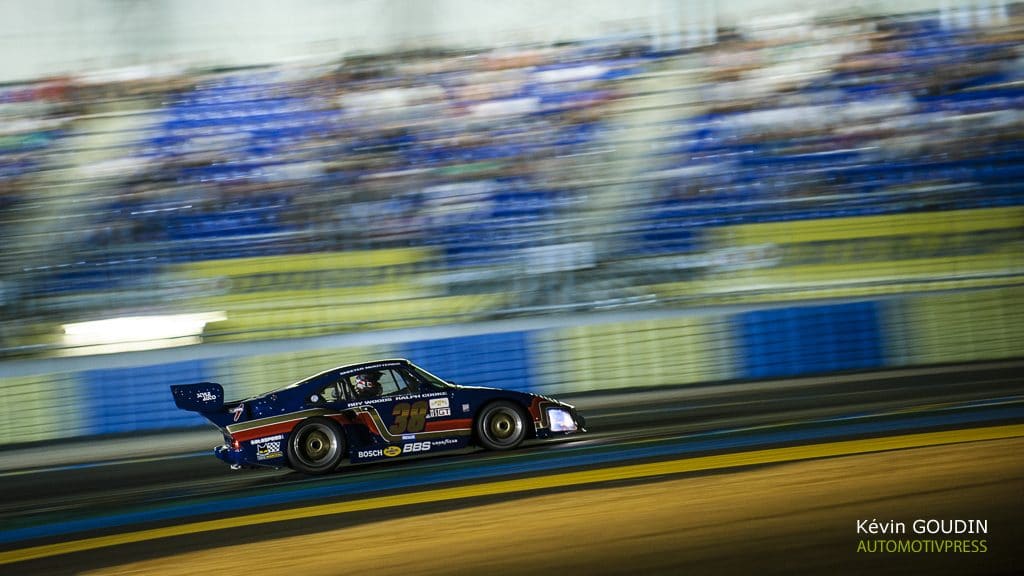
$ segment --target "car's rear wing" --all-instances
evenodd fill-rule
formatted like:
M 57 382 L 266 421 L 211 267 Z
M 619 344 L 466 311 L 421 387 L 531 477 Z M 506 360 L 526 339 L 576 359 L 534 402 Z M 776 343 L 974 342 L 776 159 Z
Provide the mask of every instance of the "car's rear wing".
M 197 412 L 225 433 L 229 425 L 240 420 L 244 420 L 247 415 L 244 402 L 240 401 L 224 402 L 224 389 L 220 384 L 211 382 L 201 382 L 201 383 L 178 385 L 172 385 L 171 389 L 175 404 L 178 408 L 189 411 Z
M 221 412 L 224 407 L 224 390 L 220 384 L 211 382 L 203 382 L 194 384 L 172 385 L 171 390 L 176 406 L 181 409 L 203 413 Z

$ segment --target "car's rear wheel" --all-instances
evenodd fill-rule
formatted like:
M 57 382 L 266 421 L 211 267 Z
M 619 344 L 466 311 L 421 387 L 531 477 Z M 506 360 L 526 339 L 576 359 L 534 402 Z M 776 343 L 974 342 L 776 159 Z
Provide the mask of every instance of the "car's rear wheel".
M 527 426 L 526 419 L 521 408 L 513 403 L 502 401 L 498 401 L 485 406 L 479 414 L 475 422 L 477 440 L 485 448 L 492 450 L 507 450 L 517 447 L 527 437 Z
M 335 421 L 325 418 L 311 418 L 300 423 L 292 432 L 289 440 L 288 451 L 289 461 L 295 470 L 308 474 L 321 474 L 330 472 L 336 469 L 344 456 L 346 449 L 346 443 L 344 434 L 341 428 Z

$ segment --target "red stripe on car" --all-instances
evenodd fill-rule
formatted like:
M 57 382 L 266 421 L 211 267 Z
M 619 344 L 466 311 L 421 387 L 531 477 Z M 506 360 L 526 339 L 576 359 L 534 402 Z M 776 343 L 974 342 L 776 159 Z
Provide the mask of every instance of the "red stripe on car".
M 435 421 L 426 423 L 425 431 L 430 432 L 457 430 L 462 430 L 470 428 L 472 424 L 472 419 L 456 419 L 458 420 Z

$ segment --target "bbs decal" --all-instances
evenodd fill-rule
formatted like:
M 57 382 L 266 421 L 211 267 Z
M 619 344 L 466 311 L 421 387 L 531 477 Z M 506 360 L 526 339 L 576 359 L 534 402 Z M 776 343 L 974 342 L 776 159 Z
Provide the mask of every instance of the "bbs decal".
M 432 448 L 430 442 L 416 442 L 412 443 L 405 443 L 402 449 L 402 453 L 409 454 L 407 453 L 423 452 L 428 451 Z

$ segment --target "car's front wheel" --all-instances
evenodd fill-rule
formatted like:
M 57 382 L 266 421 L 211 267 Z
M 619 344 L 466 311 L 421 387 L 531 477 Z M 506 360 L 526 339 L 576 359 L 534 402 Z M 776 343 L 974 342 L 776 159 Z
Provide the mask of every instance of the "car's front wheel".
M 325 418 L 312 418 L 302 422 L 292 431 L 288 445 L 288 451 L 289 461 L 295 470 L 308 474 L 321 474 L 333 471 L 341 461 L 346 451 L 346 443 L 344 434 L 341 428 L 335 421 Z
M 501 401 L 486 405 L 476 419 L 476 436 L 480 444 L 485 448 L 492 450 L 508 450 L 516 447 L 527 437 L 527 424 L 521 408 L 509 402 Z

